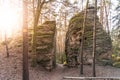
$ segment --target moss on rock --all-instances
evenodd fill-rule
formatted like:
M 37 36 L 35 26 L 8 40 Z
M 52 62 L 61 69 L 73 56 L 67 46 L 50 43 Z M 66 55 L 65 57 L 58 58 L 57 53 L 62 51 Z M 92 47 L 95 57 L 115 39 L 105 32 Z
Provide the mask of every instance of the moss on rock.
M 120 62 L 117 62 L 113 63 L 113 66 L 119 68 L 120 68 Z
M 72 58 L 70 57 L 74 57 L 76 55 L 78 58 L 78 56 L 80 53 L 80 46 L 81 42 L 80 42 L 82 35 L 82 27 L 84 19 L 83 17 L 84 15 L 84 11 L 83 11 L 78 14 L 72 17 L 69 24 L 68 31 L 66 35 L 66 47 L 65 51 L 67 55 L 68 64 L 70 65 L 74 64 L 74 61 L 70 59 Z M 111 55 L 112 45 L 110 36 L 106 33 L 107 32 L 103 30 L 103 26 L 100 23 L 98 18 L 97 16 L 96 37 L 96 59 L 102 60 L 103 59 L 111 59 Z M 87 15 L 85 28 L 84 41 L 84 58 L 85 58 L 84 62 L 87 63 L 88 63 L 88 61 L 92 58 L 92 54 L 93 40 L 93 31 L 94 21 L 94 17 L 93 12 L 94 14 L 94 9 L 87 9 Z M 77 50 L 78 48 L 77 53 L 74 52 L 76 52 L 76 48 Z
M 33 55 L 36 55 L 36 58 L 33 58 L 37 60 L 33 60 L 33 61 L 38 63 L 39 64 L 43 66 L 47 69 L 52 69 L 54 66 L 54 64 L 53 64 L 55 61 L 54 62 L 55 58 L 54 60 L 55 56 L 55 39 L 56 29 L 56 25 L 55 21 L 47 21 L 41 25 L 37 27 L 36 36 L 36 42 L 37 40 L 36 45 L 36 54 Z

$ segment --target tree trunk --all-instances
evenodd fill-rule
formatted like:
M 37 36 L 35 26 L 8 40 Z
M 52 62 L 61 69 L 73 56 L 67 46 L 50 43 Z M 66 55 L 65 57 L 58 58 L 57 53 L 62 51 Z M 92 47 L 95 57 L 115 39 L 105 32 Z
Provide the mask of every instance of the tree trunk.
M 28 11 L 27 4 L 27 0 L 23 0 L 23 80 L 29 80 L 29 74 L 28 61 Z
M 42 8 L 45 2 L 44 3 L 45 0 L 43 2 L 39 2 L 42 0 L 38 0 L 37 5 L 36 11 L 34 5 L 34 0 L 33 3 L 33 12 L 34 10 L 33 15 L 33 20 L 34 18 L 33 25 L 33 34 L 34 32 L 32 39 L 33 37 L 32 41 L 33 39 L 32 51 L 35 55 L 36 53 L 36 28 L 38 25 L 40 15 L 41 11 Z M 36 58 L 36 55 L 35 56 Z
M 82 7 L 82 11 L 83 9 L 83 0 L 81 1 L 82 3 L 81 2 L 82 6 L 81 4 Z
M 84 45 L 83 47 L 84 43 L 84 36 L 86 23 L 87 11 L 89 0 L 87 0 L 86 3 L 86 9 L 84 14 L 84 18 L 83 25 L 82 34 L 81 45 L 80 58 L 80 63 L 81 61 L 80 66 L 80 74 L 83 74 L 83 53 Z
M 33 29 L 32 42 L 32 53 L 34 54 L 33 58 L 35 58 L 33 60 L 34 64 L 37 64 L 36 59 L 37 59 L 36 56 L 37 58 L 36 51 L 36 31 L 39 21 L 40 16 L 41 16 L 41 20 L 42 20 L 42 16 L 39 14 L 42 14 L 41 11 L 43 7 L 43 5 L 48 3 L 53 0 L 47 0 L 49 1 L 45 0 L 33 0 L 32 4 L 33 8 Z M 36 1 L 38 2 L 35 2 Z M 36 6 L 38 7 L 35 7 Z
M 109 27 L 110 31 L 111 29 L 112 24 L 111 26 L 112 23 L 112 19 L 111 12 L 110 8 L 111 10 L 111 0 L 110 0 L 109 11 L 110 20 L 109 21 Z
M 97 77 L 96 76 L 95 63 L 95 59 L 96 49 L 96 20 L 97 16 L 96 18 L 97 14 L 97 0 L 95 0 L 95 4 L 94 17 L 94 21 L 93 34 L 93 55 L 92 53 L 93 61 L 93 77 Z
M 7 38 L 6 31 L 5 34 L 5 43 L 6 49 L 7 57 L 9 57 L 9 52 L 8 47 Z
M 101 0 L 100 5 L 100 21 L 103 26 L 103 21 L 104 11 L 103 0 Z M 103 29 L 104 29 L 104 28 L 103 27 Z
M 104 0 L 105 12 L 106 25 L 107 32 L 110 36 L 109 26 L 108 21 L 108 13 L 105 0 Z

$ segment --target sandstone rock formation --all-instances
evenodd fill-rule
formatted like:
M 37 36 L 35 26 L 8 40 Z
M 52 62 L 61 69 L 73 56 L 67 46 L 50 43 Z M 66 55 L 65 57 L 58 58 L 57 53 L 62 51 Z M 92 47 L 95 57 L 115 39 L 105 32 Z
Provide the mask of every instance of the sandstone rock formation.
M 80 62 L 79 60 L 80 48 L 81 41 L 82 31 L 82 27 L 84 19 L 84 11 L 83 11 L 78 14 L 72 17 L 69 24 L 68 31 L 66 35 L 66 46 L 65 50 L 67 58 L 67 62 L 69 66 L 70 65 L 75 66 L 76 58 L 74 57 L 77 57 L 77 61 Z M 98 16 L 97 18 L 97 25 L 96 30 L 97 28 L 96 33 L 97 33 L 96 36 L 96 60 L 99 61 L 104 60 L 102 59 L 107 60 L 111 58 L 111 55 L 112 45 L 110 36 L 106 33 L 107 32 L 103 30 L 103 27 L 99 21 Z M 84 46 L 84 52 L 83 57 L 85 65 L 86 63 L 90 63 L 91 64 L 92 55 L 93 39 L 93 34 L 94 18 L 94 8 L 92 8 L 87 9 L 87 17 L 85 29 Z
M 37 56 L 35 57 L 38 64 L 42 65 L 43 66 L 47 69 L 49 70 L 53 68 L 55 64 L 55 44 L 56 40 L 55 42 L 56 30 L 56 25 L 55 21 L 47 21 L 41 25 L 37 27 L 36 36 L 36 54 L 33 54 Z

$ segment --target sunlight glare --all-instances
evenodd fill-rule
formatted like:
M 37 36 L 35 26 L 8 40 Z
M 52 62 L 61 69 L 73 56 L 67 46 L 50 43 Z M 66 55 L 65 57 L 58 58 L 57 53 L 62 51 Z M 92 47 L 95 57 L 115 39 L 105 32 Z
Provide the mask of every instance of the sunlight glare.
M 16 20 L 15 15 L 10 9 L 1 9 L 0 12 L 1 10 L 0 17 L 0 23 L 1 21 L 0 26 L 5 29 L 6 29 L 13 25 Z
M 18 22 L 18 16 L 14 9 L 10 8 L 11 7 L 6 7 L 2 6 L 1 8 L 0 6 L 0 28 L 2 32 L 3 30 L 3 34 L 5 31 L 7 35 L 10 36 L 12 34 L 12 30 L 17 26 Z

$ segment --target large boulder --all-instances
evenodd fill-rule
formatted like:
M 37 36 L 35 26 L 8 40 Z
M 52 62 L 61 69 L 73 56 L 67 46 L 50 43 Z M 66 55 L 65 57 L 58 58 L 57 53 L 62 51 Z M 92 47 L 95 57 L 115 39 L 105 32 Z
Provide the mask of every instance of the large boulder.
M 66 35 L 66 39 L 65 50 L 67 58 L 67 61 L 68 65 L 72 65 L 72 66 L 76 64 L 75 61 L 76 63 L 76 57 L 77 55 L 77 60 L 79 63 L 79 57 L 78 57 L 80 54 L 80 49 L 81 51 L 80 47 L 82 35 L 82 29 L 84 18 L 84 11 L 81 12 L 72 17 L 69 23 L 68 31 Z M 98 17 L 97 16 L 97 20 L 96 24 L 97 22 L 96 31 L 96 61 L 100 61 L 104 59 L 107 60 L 111 59 L 111 55 L 112 45 L 110 36 L 106 33 L 107 32 L 103 30 L 103 27 L 99 21 Z M 84 63 L 88 64 L 89 62 L 91 65 L 92 61 L 92 56 L 93 40 L 93 34 L 94 18 L 94 8 L 89 8 L 88 10 L 87 8 L 87 13 L 86 24 L 85 28 L 84 43 L 84 51 L 83 55 Z

